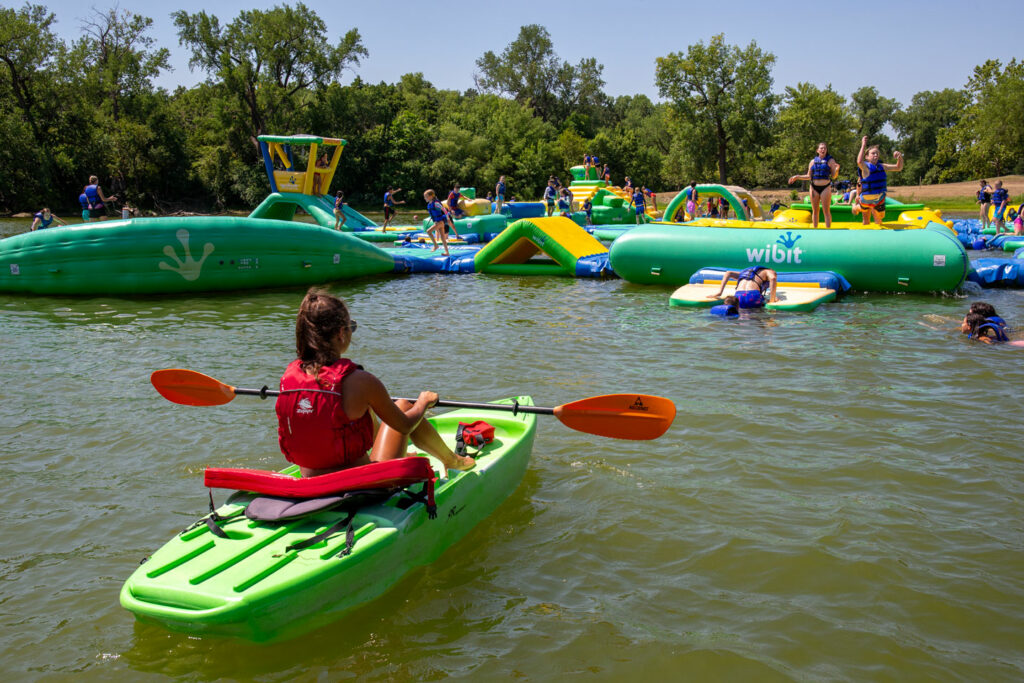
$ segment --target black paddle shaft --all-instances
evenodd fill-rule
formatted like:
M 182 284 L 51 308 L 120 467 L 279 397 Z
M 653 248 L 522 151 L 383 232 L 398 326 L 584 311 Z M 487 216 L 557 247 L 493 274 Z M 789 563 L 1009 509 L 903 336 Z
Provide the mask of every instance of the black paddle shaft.
M 435 405 L 441 407 L 468 408 L 512 412 L 514 416 L 519 413 L 550 415 L 554 414 L 554 408 L 521 405 L 515 401 L 511 404 L 499 404 L 476 402 L 468 402 L 444 400 L 438 400 Z M 235 395 L 245 395 L 258 396 L 262 399 L 279 396 L 281 391 L 269 389 L 266 385 L 259 389 L 233 388 Z M 406 400 L 414 404 L 416 399 L 407 399 L 393 398 L 393 400 Z

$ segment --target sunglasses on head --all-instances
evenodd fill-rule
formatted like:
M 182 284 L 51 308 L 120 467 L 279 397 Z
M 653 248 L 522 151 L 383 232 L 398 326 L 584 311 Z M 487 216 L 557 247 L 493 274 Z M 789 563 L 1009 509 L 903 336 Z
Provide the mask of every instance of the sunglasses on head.
M 351 320 L 348 325 L 348 329 L 350 333 L 354 333 L 357 329 L 357 322 L 353 320 Z

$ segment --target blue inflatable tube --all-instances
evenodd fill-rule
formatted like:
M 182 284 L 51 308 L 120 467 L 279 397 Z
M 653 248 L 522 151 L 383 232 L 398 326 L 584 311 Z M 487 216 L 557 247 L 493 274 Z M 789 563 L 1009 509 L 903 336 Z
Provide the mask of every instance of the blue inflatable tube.
M 1024 260 L 1000 258 L 984 258 L 975 260 L 972 264 L 973 267 L 966 280 L 977 283 L 984 288 L 1001 287 L 1019 288 L 1024 286 Z

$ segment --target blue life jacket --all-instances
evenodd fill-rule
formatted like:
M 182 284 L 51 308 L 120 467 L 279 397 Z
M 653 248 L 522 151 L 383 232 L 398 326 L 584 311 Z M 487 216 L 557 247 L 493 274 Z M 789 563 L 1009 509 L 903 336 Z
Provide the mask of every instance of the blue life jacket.
M 743 270 L 738 274 L 737 281 L 737 285 L 744 280 L 749 280 L 754 281 L 757 277 L 759 272 L 767 269 L 764 267 L 758 266 L 754 266 Z M 759 285 L 760 292 L 764 292 L 769 286 L 769 281 L 766 280 Z
M 98 185 L 89 185 L 84 188 L 84 192 L 87 196 L 91 205 L 91 208 L 103 208 L 104 205 L 99 196 Z
M 334 208 L 336 210 L 341 210 L 341 209 L 345 203 L 343 197 L 335 197 Z
M 500 195 L 504 195 L 506 191 L 506 187 L 505 183 L 499 182 L 496 186 L 496 194 Z
M 449 207 L 454 210 L 458 207 L 458 201 L 459 193 L 453 189 L 449 194 L 447 198 L 447 202 Z
M 711 307 L 710 312 L 711 314 L 725 317 L 737 317 L 739 313 L 737 306 L 733 305 L 720 304 Z
M 1006 328 L 1007 324 L 1005 320 L 999 316 L 992 316 L 985 319 L 989 322 L 1000 326 Z
M 592 163 L 593 166 L 597 166 L 599 162 L 599 160 L 598 156 L 594 155 L 591 159 Z
M 869 170 L 869 175 L 862 179 L 862 185 L 861 196 L 865 195 L 872 196 L 884 194 L 887 190 L 887 174 L 882 163 L 874 164 L 865 161 L 865 164 Z
M 80 205 L 83 210 L 87 210 L 92 208 L 91 203 L 87 194 L 83 191 L 79 196 Z
M 556 195 L 556 191 L 554 187 L 548 185 L 544 192 L 544 198 L 550 200 L 554 200 Z
M 557 204 L 559 210 L 565 211 L 569 211 L 569 202 L 563 197 L 558 199 Z
M 584 155 L 584 164 L 587 165 L 591 163 L 592 159 L 593 158 L 589 155 Z
M 1004 326 L 993 322 L 993 318 L 987 318 L 987 322 L 982 324 L 977 327 L 978 337 L 984 336 L 980 333 L 984 330 L 991 330 L 995 335 L 995 341 L 1000 342 L 1008 342 L 1009 338 L 1004 330 Z M 970 338 L 974 338 L 973 334 L 967 336 Z
M 394 206 L 391 195 L 391 192 L 385 192 L 384 197 L 384 206 L 389 207 Z
M 588 216 L 592 214 L 592 201 L 588 198 L 584 203 L 582 208 L 586 212 Z
M 1008 191 L 1004 188 L 999 188 L 994 191 L 992 195 L 992 203 L 998 206 L 1008 199 Z
M 643 194 L 641 191 L 637 191 L 632 197 L 635 207 L 642 212 L 645 208 L 645 199 Z
M 987 192 L 983 190 L 978 190 L 977 197 L 980 203 L 989 203 L 991 200 L 991 193 Z
M 33 217 L 39 219 L 40 223 L 38 229 L 42 229 L 47 228 L 51 225 L 54 219 L 52 212 L 49 219 L 43 218 L 42 211 L 35 213 Z
M 832 155 L 827 155 L 823 160 L 820 156 L 815 156 L 812 161 L 811 176 L 812 181 L 815 180 L 830 180 L 831 176 L 831 171 L 829 161 L 833 159 Z
M 428 203 L 426 208 L 431 219 L 435 222 L 440 222 L 445 220 L 445 213 L 443 209 L 443 206 L 436 198 Z

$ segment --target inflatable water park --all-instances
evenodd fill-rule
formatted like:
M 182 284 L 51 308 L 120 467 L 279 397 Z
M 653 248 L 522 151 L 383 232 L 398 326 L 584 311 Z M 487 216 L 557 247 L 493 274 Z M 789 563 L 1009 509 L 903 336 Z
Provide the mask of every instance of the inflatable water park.
M 813 227 L 808 206 L 799 203 L 768 216 L 755 196 L 741 186 L 697 184 L 698 205 L 709 199 L 728 205 L 733 218 L 711 218 L 688 214 L 686 193 L 679 193 L 660 211 L 650 204 L 637 213 L 628 192 L 598 177 L 597 167 L 573 166 L 569 199 L 550 217 L 545 202 L 513 201 L 499 208 L 469 187 L 459 188 L 458 213 L 447 255 L 424 232 L 433 222 L 384 229 L 344 203 L 340 209 L 346 220 L 338 230 L 333 198 L 322 191 L 330 186 L 347 143 L 345 139 L 306 135 L 264 135 L 257 140 L 271 193 L 247 216 L 134 218 L 83 223 L 20 234 L 0 240 L 0 291 L 52 295 L 141 295 L 301 286 L 372 275 L 407 275 L 427 273 L 620 278 L 637 284 L 673 287 L 701 286 L 692 279 L 711 269 L 771 268 L 786 277 L 812 277 L 824 272 L 841 279 L 843 287 L 820 286 L 834 291 L 895 292 L 954 291 L 968 280 L 987 286 L 1013 286 L 1024 283 L 1016 256 L 1024 247 L 1024 236 L 986 234 L 969 221 L 952 222 L 924 206 L 888 200 L 892 213 L 882 225 L 862 225 L 833 202 L 833 225 Z M 973 248 L 1013 250 L 1015 258 L 971 262 L 966 253 Z M 785 310 L 810 310 L 787 291 Z M 688 305 L 685 292 L 672 300 L 672 305 Z M 581 209 L 589 200 L 590 216 Z M 313 220 L 295 220 L 301 213 Z

